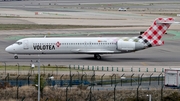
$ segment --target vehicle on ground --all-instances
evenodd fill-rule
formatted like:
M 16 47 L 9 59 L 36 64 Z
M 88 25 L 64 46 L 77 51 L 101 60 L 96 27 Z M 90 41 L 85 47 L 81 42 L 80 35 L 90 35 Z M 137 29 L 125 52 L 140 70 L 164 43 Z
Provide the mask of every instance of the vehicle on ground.
M 127 11 L 127 9 L 125 8 L 119 8 L 118 11 Z

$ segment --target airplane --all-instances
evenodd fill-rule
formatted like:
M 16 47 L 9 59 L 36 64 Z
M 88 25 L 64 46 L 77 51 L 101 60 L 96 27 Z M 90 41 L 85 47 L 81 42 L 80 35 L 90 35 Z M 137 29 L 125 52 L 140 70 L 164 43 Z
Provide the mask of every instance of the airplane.
M 171 18 L 156 18 L 152 25 L 142 34 L 138 36 L 134 37 L 62 37 L 58 38 L 56 37 L 50 38 L 52 37 L 46 38 L 48 37 L 40 38 L 24 38 L 17 41 L 13 44 L 5 48 L 5 51 L 11 54 L 14 54 L 14 59 L 18 59 L 18 54 L 29 54 L 27 55 L 36 54 L 93 54 L 95 59 L 100 60 L 102 54 L 117 54 L 128 53 L 146 49 L 152 47 L 156 46 L 160 46 L 164 44 L 164 41 L 161 40 L 162 36 L 165 34 L 167 29 L 169 28 L 172 23 L 176 23 L 173 18 L 169 17 Z

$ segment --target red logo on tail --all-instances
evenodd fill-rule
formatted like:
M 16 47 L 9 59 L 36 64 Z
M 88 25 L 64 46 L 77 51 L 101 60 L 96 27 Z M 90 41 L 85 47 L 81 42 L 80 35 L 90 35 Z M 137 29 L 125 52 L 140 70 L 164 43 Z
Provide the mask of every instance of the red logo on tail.
M 157 18 L 151 26 L 141 35 L 143 39 L 147 39 L 152 45 L 156 45 L 155 46 L 164 44 L 164 42 L 160 40 L 165 33 L 166 31 L 170 26 L 173 21 L 174 23 L 174 19 L 172 18 Z

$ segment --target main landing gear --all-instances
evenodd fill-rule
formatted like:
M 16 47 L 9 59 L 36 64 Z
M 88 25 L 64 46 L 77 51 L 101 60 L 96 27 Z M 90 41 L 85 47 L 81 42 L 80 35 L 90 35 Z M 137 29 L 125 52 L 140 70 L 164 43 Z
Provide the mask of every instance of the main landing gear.
M 16 53 L 14 56 L 14 59 L 18 59 L 18 57 Z
M 102 59 L 100 58 L 102 57 L 98 54 L 94 54 L 94 58 L 98 60 Z

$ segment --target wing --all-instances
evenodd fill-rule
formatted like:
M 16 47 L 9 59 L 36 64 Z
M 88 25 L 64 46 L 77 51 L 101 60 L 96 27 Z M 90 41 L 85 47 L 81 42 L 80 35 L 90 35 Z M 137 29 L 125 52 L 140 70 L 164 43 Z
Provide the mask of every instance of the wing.
M 112 51 L 104 49 L 75 49 L 71 50 L 72 52 L 77 53 L 91 54 L 99 53 L 100 54 L 111 54 L 115 52 L 113 51 Z

